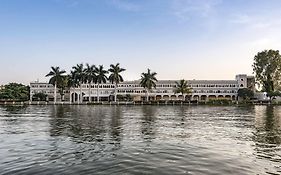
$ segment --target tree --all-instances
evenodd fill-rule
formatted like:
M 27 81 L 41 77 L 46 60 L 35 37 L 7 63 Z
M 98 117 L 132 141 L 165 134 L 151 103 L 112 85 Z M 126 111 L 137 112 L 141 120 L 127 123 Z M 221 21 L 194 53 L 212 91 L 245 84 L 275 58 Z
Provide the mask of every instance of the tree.
M 44 93 L 41 92 L 39 93 L 34 94 L 32 98 L 36 101 L 46 101 L 47 97 L 48 96 Z
M 51 79 L 50 77 L 49 83 L 54 85 L 54 100 L 55 104 L 57 100 L 56 92 L 57 94 L 57 86 L 60 81 L 62 81 L 63 75 L 66 71 L 62 70 L 61 71 L 59 67 L 53 67 L 52 65 L 51 70 L 46 76 L 46 77 L 51 76 Z
M 274 98 L 279 96 L 280 97 L 281 96 L 281 92 L 279 91 L 273 91 L 275 92 L 271 92 L 267 93 L 267 96 L 270 97 L 270 100 L 274 99 Z
M 69 88 L 70 92 L 70 101 L 72 98 L 71 89 L 73 86 L 74 89 L 78 87 L 79 85 L 78 79 L 76 79 L 76 73 L 75 75 L 74 71 L 71 71 L 69 75 L 68 76 L 67 88 Z
M 73 71 L 72 70 L 73 74 L 73 76 L 75 83 L 76 81 L 79 86 L 80 88 L 80 93 L 79 97 L 78 102 L 81 102 L 82 104 L 83 100 L 82 88 L 82 84 L 86 82 L 86 76 L 84 66 L 81 62 L 81 64 L 77 64 L 77 65 L 72 67 Z
M 278 50 L 264 50 L 266 51 L 259 52 L 254 58 L 253 69 L 256 79 L 257 83 L 262 86 L 264 92 L 270 93 L 273 92 L 277 90 L 281 90 L 281 57 Z
M 62 76 L 62 77 L 61 81 L 58 82 L 58 86 L 60 95 L 62 100 L 64 100 L 64 95 L 66 88 L 70 87 L 69 86 L 69 82 L 71 77 L 69 75 L 66 75 Z
M 106 73 L 107 75 L 108 71 L 104 70 L 104 69 L 103 65 L 98 65 L 100 66 L 95 68 L 96 78 L 96 82 L 98 87 L 97 88 L 97 102 L 99 102 L 99 85 L 102 83 L 106 83 L 107 79 Z
M 183 79 L 181 80 L 178 82 L 179 81 L 174 82 L 176 83 L 176 88 L 174 92 L 177 93 L 181 93 L 181 94 L 183 97 L 182 101 L 183 99 L 184 101 L 184 94 L 190 94 L 191 92 L 191 90 L 188 86 L 188 84 L 186 80 Z
M 3 100 L 21 101 L 25 101 L 29 100 L 30 87 L 29 89 L 29 87 L 22 84 L 15 83 L 11 83 L 9 84 L 4 86 L 4 88 L 0 90 L 0 99 Z
M 141 76 L 141 80 L 140 85 L 144 88 L 145 88 L 147 96 L 147 102 L 149 99 L 149 92 L 150 92 L 152 88 L 156 88 L 156 83 L 158 80 L 156 78 L 157 73 L 155 72 L 151 72 L 150 68 L 149 70 L 148 68 L 146 73 L 142 73 Z
M 89 65 L 87 62 L 85 72 L 86 76 L 86 80 L 89 84 L 89 102 L 91 102 L 91 83 L 96 81 L 96 77 L 97 77 L 95 73 L 95 67 L 96 69 L 95 65 Z
M 122 75 L 121 77 L 120 73 L 125 71 L 127 69 L 121 68 L 120 69 L 120 64 L 118 63 L 115 65 L 111 64 L 110 67 L 110 69 L 108 70 L 111 74 L 109 76 L 109 81 L 116 86 L 113 87 L 115 87 L 114 94 L 114 99 L 116 103 L 117 100 L 117 87 L 119 83 L 124 81 Z
M 249 100 L 254 97 L 254 93 L 251 89 L 245 88 L 241 89 L 239 89 L 238 92 L 238 97 L 244 98 L 242 99 L 244 100 Z

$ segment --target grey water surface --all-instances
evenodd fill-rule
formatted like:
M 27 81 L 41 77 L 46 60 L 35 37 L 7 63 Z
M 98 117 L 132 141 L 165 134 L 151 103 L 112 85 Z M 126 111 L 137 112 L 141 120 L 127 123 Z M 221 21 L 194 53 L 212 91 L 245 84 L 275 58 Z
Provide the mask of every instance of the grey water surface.
M 253 106 L 247 107 L 225 106 L 221 107 L 199 106 L 80 106 L 0 106 L 0 174 L 107 174 L 193 174 L 197 175 L 204 174 L 232 174 L 236 175 L 251 174 L 281 174 L 281 106 Z

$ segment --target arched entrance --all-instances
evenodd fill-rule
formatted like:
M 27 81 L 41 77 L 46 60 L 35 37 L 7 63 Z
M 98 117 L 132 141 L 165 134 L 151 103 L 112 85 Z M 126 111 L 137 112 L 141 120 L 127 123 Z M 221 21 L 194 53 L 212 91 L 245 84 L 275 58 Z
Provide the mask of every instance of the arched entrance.
M 169 100 L 169 96 L 168 95 L 164 95 L 163 98 L 163 100 L 168 101 Z
M 199 95 L 195 95 L 191 98 L 194 100 L 197 100 L 198 102 L 199 98 Z
M 162 99 L 162 96 L 160 95 L 156 95 L 156 100 L 158 101 Z
M 230 95 L 226 95 L 225 97 L 226 99 L 231 100 L 231 96 Z
M 75 92 L 71 94 L 71 102 L 78 102 L 78 94 Z
M 185 100 L 183 97 L 183 95 L 179 95 L 178 98 L 178 100 Z
M 208 98 L 211 100 L 217 99 L 218 98 L 214 95 L 210 95 Z
M 191 95 L 186 95 L 185 97 L 185 101 L 190 101 L 191 99 Z
M 206 101 L 207 100 L 207 96 L 206 95 L 202 95 L 201 97 L 201 101 Z
M 177 100 L 177 99 L 176 95 L 171 95 L 171 100 Z

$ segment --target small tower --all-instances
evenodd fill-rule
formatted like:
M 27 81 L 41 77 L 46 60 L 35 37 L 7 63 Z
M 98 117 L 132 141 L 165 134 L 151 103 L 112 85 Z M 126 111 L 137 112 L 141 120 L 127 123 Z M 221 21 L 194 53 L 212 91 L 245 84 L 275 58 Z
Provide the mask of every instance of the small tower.
M 236 81 L 237 79 L 239 89 L 246 88 L 247 88 L 247 75 L 245 74 L 239 74 L 237 75 L 236 76 Z

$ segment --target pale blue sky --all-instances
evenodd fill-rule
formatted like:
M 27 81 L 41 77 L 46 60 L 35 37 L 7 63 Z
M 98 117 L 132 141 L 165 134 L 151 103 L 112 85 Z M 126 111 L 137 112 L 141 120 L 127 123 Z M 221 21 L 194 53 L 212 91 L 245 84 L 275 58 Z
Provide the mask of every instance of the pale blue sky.
M 11 82 L 19 82 L 27 84 L 37 79 L 44 81 L 48 80 L 44 77 L 49 71 L 51 66 L 59 66 L 68 71 L 77 63 L 88 63 L 98 65 L 103 64 L 107 69 L 110 64 L 119 62 L 127 71 L 123 74 L 126 80 L 138 79 L 141 73 L 149 68 L 158 73 L 158 79 L 233 79 L 235 74 L 242 73 L 251 74 L 253 57 L 259 51 L 266 49 L 281 49 L 281 0 L 46 0 L 42 1 L 36 0 L 0 0 L 0 59 L 1 63 L 0 76 L 0 84 Z

